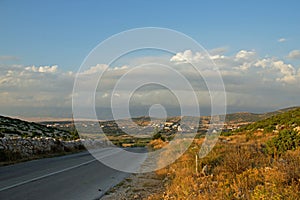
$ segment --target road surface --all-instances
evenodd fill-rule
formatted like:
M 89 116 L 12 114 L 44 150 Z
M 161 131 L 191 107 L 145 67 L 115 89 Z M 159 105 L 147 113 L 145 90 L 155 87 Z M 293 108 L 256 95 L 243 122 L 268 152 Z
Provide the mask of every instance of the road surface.
M 80 153 L 52 158 L 41 159 L 13 165 L 9 166 L 0 167 L 0 199 L 7 200 L 41 200 L 39 199 L 48 200 L 89 200 L 98 199 L 110 188 L 115 185 L 128 176 L 128 173 L 118 171 L 108 167 L 97 160 L 87 152 L 82 152 Z M 121 160 L 124 166 L 139 166 L 144 160 L 144 158 L 132 159 L 123 158 L 118 148 L 106 148 L 97 151 L 97 156 L 112 161 L 116 159 Z M 143 152 L 146 150 L 142 148 L 135 148 L 134 152 Z

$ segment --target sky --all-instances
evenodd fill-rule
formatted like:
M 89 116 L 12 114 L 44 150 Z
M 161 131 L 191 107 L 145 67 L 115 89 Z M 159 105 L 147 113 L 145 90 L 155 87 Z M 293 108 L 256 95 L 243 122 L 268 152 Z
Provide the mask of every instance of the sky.
M 265 112 L 291 106 L 300 105 L 299 99 L 300 67 L 300 1 L 250 1 L 244 2 L 231 0 L 227 1 L 139 1 L 135 0 L 121 1 L 60 1 L 56 0 L 48 1 L 29 1 L 0 0 L 0 114 L 4 115 L 28 117 L 69 117 L 72 112 L 72 91 L 76 74 L 87 55 L 101 42 L 115 34 L 134 28 L 149 27 L 159 27 L 171 29 L 184 33 L 202 45 L 210 53 L 210 59 L 214 61 L 219 68 L 226 88 L 228 112 L 246 111 L 253 112 Z M 138 64 L 164 58 L 163 63 L 168 63 L 186 75 L 196 89 L 198 95 L 202 97 L 207 95 L 202 87 L 197 88 L 197 81 L 193 82 L 194 78 L 184 64 L 180 62 L 180 57 L 197 61 L 197 53 L 186 49 L 173 55 L 155 54 L 146 52 L 129 57 L 122 62 L 117 63 L 111 71 L 107 72 L 106 79 L 98 93 L 97 106 L 105 108 L 109 107 L 109 100 L 100 99 L 111 95 L 108 90 L 116 78 Z M 146 96 L 150 90 L 141 91 L 134 99 L 141 98 L 132 104 L 139 110 L 141 102 L 147 102 L 148 106 L 160 97 L 164 105 L 172 107 L 172 103 L 163 101 L 167 92 L 162 89 L 152 88 L 152 93 L 157 95 Z M 100 60 L 98 68 L 90 65 L 91 70 L 100 70 L 102 64 Z M 210 106 L 207 102 L 199 100 L 204 108 Z M 142 72 L 136 76 L 143 76 Z

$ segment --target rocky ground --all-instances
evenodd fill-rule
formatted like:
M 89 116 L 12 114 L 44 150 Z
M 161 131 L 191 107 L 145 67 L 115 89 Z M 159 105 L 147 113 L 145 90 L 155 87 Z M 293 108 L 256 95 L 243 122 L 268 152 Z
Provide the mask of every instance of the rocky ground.
M 29 160 L 37 159 L 45 157 L 50 157 L 59 155 L 63 155 L 69 153 L 73 153 L 81 151 L 85 149 L 83 145 L 81 140 L 77 140 L 67 141 L 59 140 L 52 138 L 27 138 L 15 137 L 13 138 L 0 138 L 0 165 L 7 165 Z
M 139 199 L 137 200 L 147 199 L 154 195 L 158 193 L 162 193 L 164 190 L 164 182 L 166 181 L 162 180 L 159 176 L 157 176 L 155 172 L 149 172 L 151 173 L 135 174 L 134 174 L 130 176 L 110 190 L 100 199 L 103 200 L 124 200 Z

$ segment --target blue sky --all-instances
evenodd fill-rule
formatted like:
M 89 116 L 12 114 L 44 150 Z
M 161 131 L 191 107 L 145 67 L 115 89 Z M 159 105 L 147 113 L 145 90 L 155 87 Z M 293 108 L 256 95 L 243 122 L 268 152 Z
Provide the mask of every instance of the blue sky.
M 163 1 L 130 0 L 124 1 L 119 0 L 101 1 L 64 1 L 60 0 L 44 1 L 29 1 L 0 0 L 0 89 L 1 99 L 0 114 L 8 115 L 39 116 L 38 107 L 45 117 L 50 116 L 60 117 L 68 115 L 55 112 L 61 108 L 67 108 L 66 112 L 70 113 L 72 89 L 75 75 L 84 59 L 94 47 L 104 40 L 113 35 L 126 30 L 141 27 L 160 27 L 172 29 L 183 33 L 193 38 L 209 51 L 219 48 L 220 52 L 213 55 L 216 62 L 221 66 L 225 85 L 228 90 L 228 101 L 229 111 L 243 111 L 262 112 L 290 106 L 299 105 L 300 63 L 300 1 L 295 0 L 283 1 L 259 0 L 247 1 L 173 1 L 169 0 Z M 256 96 L 259 101 L 248 101 L 245 97 L 244 91 L 248 92 L 248 97 Z M 178 53 L 193 58 L 196 52 L 178 52 Z M 117 75 L 110 71 L 108 78 L 114 79 Z M 175 56 L 174 60 L 179 59 Z
M 150 26 L 170 28 L 184 33 L 192 37 L 208 49 L 224 46 L 229 47 L 230 52 L 242 49 L 255 49 L 262 54 L 271 54 L 277 56 L 282 56 L 292 50 L 298 48 L 300 41 L 300 29 L 299 24 L 300 14 L 299 9 L 300 5 L 299 1 L 249 1 L 245 2 L 237 1 L 189 1 L 185 2 L 167 1 L 86 1 L 15 1 L 1 0 L 0 5 L 0 22 L 1 26 L 0 49 L 0 55 L 13 55 L 19 58 L 19 63 L 26 65 L 42 65 L 57 64 L 62 68 L 72 70 L 78 68 L 84 58 L 98 43 L 112 35 L 125 30 L 139 27 Z M 276 42 L 280 38 L 286 38 L 288 42 L 280 43 Z

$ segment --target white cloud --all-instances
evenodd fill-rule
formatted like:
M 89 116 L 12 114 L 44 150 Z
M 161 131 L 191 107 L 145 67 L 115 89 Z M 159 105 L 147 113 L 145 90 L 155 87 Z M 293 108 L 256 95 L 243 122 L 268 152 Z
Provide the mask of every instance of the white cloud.
M 296 81 L 296 77 L 295 70 L 293 66 L 289 64 L 286 64 L 282 61 L 275 61 L 273 64 L 273 66 L 274 68 L 279 70 L 283 76 L 281 77 L 279 77 L 276 79 L 282 82 L 289 83 L 295 83 Z
M 300 50 L 295 50 L 291 51 L 288 55 L 287 58 L 292 59 L 300 59 Z
M 261 78 L 260 81 L 265 84 L 266 81 L 270 81 L 279 82 L 285 84 L 294 84 L 300 82 L 299 76 L 297 75 L 296 70 L 294 66 L 274 57 L 259 58 L 259 55 L 253 50 L 250 51 L 246 50 L 241 50 L 233 56 L 227 56 L 220 54 L 216 54 L 210 57 L 210 59 L 213 59 L 215 63 L 219 68 L 223 76 L 229 75 L 233 75 L 236 77 L 240 76 L 241 77 L 256 78 L 258 74 Z M 194 62 L 200 62 L 199 57 L 200 53 L 189 51 L 191 50 L 186 50 L 186 51 L 178 53 L 170 59 L 171 61 L 176 63 L 181 63 L 186 60 L 191 60 Z M 201 59 L 202 63 L 205 59 Z
M 170 59 L 171 62 L 180 63 L 187 63 L 191 62 L 191 63 L 195 62 L 199 62 L 204 59 L 208 57 L 202 53 L 198 52 L 193 53 L 191 50 L 185 50 L 184 52 L 180 52 L 178 53 Z
M 117 93 L 112 94 L 116 97 L 119 97 L 122 96 L 118 93 Z
M 108 93 L 104 93 L 102 96 L 102 98 L 106 98 L 110 95 Z
M 49 66 L 28 66 L 26 67 L 12 65 L 8 67 L 0 67 L 0 91 L 4 91 L 8 93 L 5 98 L 1 98 L 0 101 L 1 106 L 7 107 L 11 106 L 24 107 L 36 107 L 40 106 L 43 107 L 67 105 L 69 106 L 70 100 L 67 96 L 71 94 L 74 79 L 74 75 L 70 72 L 66 72 L 58 71 L 57 65 Z
M 266 58 L 264 59 L 258 60 L 254 65 L 254 66 L 263 68 L 264 70 L 265 68 L 265 74 L 272 72 L 272 74 L 276 76 L 275 79 L 280 82 L 291 84 L 292 83 L 296 83 L 297 77 L 298 79 L 295 68 L 290 64 L 284 63 L 284 61 L 276 59 L 277 58 Z
M 128 66 L 124 65 L 125 66 L 117 67 L 112 68 L 112 70 L 125 70 L 129 68 Z
M 223 59 L 227 58 L 223 55 L 212 55 L 211 54 L 210 59 L 214 60 Z
M 29 66 L 25 68 L 26 70 L 35 72 L 44 73 L 53 73 L 57 72 L 57 70 L 58 66 L 56 65 L 52 65 L 54 66 L 38 66 L 40 67 L 33 66 Z
M 266 58 L 259 60 L 254 64 L 255 67 L 259 67 L 266 68 L 270 63 L 270 59 L 264 59 Z
M 108 65 L 104 64 L 98 64 L 96 65 L 91 67 L 81 72 L 80 75 L 86 75 L 97 74 L 97 73 L 105 71 L 108 67 Z
M 256 52 L 254 51 L 240 50 L 235 56 L 236 59 L 239 60 L 243 60 L 247 61 L 255 59 L 256 55 Z
M 279 38 L 277 41 L 281 43 L 284 42 L 288 41 L 287 40 L 286 38 Z
M 169 66 L 185 76 L 195 90 L 199 99 L 201 106 L 209 106 L 210 102 L 208 97 L 206 84 L 200 75 L 187 61 L 204 64 L 211 67 L 203 68 L 201 73 L 213 83 L 217 75 L 211 65 L 211 60 L 213 60 L 222 75 L 227 93 L 229 106 L 237 106 L 246 108 L 251 107 L 257 107 L 258 103 L 261 107 L 274 106 L 278 106 L 285 107 L 289 104 L 299 105 L 300 93 L 299 95 L 300 83 L 300 70 L 290 63 L 274 57 L 261 57 L 255 50 L 241 50 L 231 55 L 224 55 L 225 50 L 217 49 L 209 56 L 202 52 L 194 52 L 190 50 L 179 52 L 174 57 L 157 58 L 153 57 L 152 59 L 139 57 L 137 62 L 130 60 L 130 64 L 109 68 L 104 64 L 98 64 L 87 68 L 77 76 L 85 81 L 83 81 L 87 90 L 92 88 L 92 79 L 97 77 L 99 72 L 106 71 L 101 78 L 96 93 L 96 97 L 97 106 L 110 106 L 110 97 L 116 97 L 121 100 L 128 94 L 128 90 L 122 90 L 112 95 L 113 88 L 122 75 L 143 63 L 153 63 L 154 60 Z M 77 73 L 64 71 L 58 68 L 57 65 L 50 66 L 29 66 L 11 65 L 11 66 L 0 66 L 0 105 L 3 107 L 17 107 L 24 106 L 41 107 L 41 109 L 48 106 L 71 106 L 73 84 Z M 137 105 L 151 104 L 153 102 L 159 103 L 161 100 L 164 104 L 177 105 L 175 100 L 170 101 L 170 92 L 165 89 L 152 86 L 136 94 L 135 99 Z M 138 80 L 148 77 L 153 77 L 157 78 L 156 80 L 164 79 L 172 81 L 176 85 L 179 81 L 165 70 L 154 70 L 150 64 L 141 70 L 135 71 L 129 80 L 128 85 L 132 85 L 136 84 Z M 188 92 L 184 91 L 180 84 L 178 84 L 177 90 L 187 96 Z
M 209 54 L 213 56 L 214 55 L 218 55 L 223 54 L 228 51 L 228 47 L 218 47 L 220 48 L 216 48 L 209 50 Z

